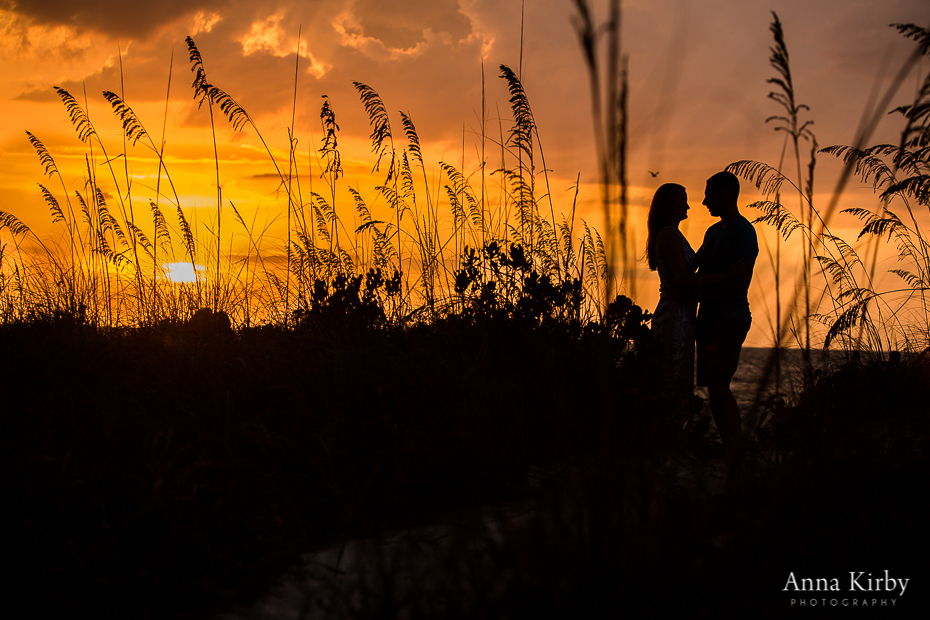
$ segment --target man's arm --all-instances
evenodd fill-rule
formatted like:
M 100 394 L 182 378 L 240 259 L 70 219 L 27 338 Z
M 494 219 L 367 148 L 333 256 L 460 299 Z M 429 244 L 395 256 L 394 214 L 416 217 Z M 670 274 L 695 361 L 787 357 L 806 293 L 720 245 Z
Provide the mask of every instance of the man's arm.
M 747 292 L 751 281 L 753 270 L 753 266 L 746 263 L 741 258 L 730 265 L 725 273 L 728 274 L 728 279 L 718 283 L 700 286 L 699 292 L 702 300 L 713 300 L 732 297 L 741 295 Z

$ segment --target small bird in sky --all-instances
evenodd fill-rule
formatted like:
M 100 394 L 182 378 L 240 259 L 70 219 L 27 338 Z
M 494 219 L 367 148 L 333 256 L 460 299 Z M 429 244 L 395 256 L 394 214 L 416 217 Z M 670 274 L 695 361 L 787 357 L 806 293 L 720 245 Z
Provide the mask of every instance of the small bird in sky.
M 659 173 L 658 171 L 654 172 L 646 170 L 650 173 L 649 174 L 654 178 L 657 177 Z

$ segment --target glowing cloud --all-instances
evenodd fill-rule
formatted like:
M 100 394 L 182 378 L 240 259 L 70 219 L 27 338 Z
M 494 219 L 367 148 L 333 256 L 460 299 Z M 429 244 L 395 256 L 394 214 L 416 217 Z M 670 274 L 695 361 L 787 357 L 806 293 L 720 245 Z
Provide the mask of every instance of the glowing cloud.
M 211 32 L 214 26 L 222 19 L 220 15 L 214 12 L 197 11 L 193 19 L 193 23 L 191 35 L 193 36 L 203 32 Z
M 300 57 L 308 60 L 310 64 L 306 71 L 317 78 L 322 78 L 333 66 L 320 61 L 309 51 L 305 40 L 300 40 L 299 46 L 296 42 L 296 37 L 288 37 L 279 24 L 284 16 L 281 12 L 272 15 L 261 21 L 252 23 L 250 32 L 239 40 L 245 56 L 260 52 L 265 52 L 277 57 L 286 57 L 294 52 L 295 46 Z
M 276 13 L 261 21 L 252 23 L 250 33 L 240 40 L 245 55 L 250 55 L 259 51 L 265 51 L 274 54 L 280 50 L 282 30 L 279 25 L 280 22 L 283 17 L 282 13 Z
M 90 33 L 78 33 L 73 27 L 66 25 L 37 25 L 13 12 L 0 9 L 0 51 L 7 55 L 19 55 L 25 58 L 41 58 L 53 54 L 64 59 L 79 58 L 92 47 L 93 42 Z

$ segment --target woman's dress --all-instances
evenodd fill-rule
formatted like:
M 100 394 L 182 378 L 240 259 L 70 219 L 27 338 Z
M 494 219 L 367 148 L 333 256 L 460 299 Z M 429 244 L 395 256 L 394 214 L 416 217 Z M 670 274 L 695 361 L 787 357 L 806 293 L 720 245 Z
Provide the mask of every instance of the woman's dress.
M 695 346 L 694 333 L 697 304 L 697 294 L 694 288 L 676 283 L 668 258 L 657 247 L 656 266 L 660 279 L 660 298 L 653 315 L 652 329 L 657 337 L 669 343 L 672 348 L 676 372 L 675 377 L 686 389 L 694 386 L 694 356 Z M 687 240 L 676 227 L 676 232 L 680 238 L 686 264 L 692 270 L 696 267 L 697 257 Z

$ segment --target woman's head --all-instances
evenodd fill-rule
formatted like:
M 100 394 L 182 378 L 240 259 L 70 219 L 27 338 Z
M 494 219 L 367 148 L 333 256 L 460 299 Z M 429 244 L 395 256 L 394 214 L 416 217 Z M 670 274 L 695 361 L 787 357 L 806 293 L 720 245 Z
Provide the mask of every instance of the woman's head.
M 683 186 L 673 183 L 667 183 L 659 187 L 654 194 L 649 210 L 647 222 L 647 246 L 646 251 L 648 264 L 651 270 L 656 270 L 655 253 L 655 244 L 658 233 L 661 229 L 669 225 L 676 225 L 688 216 L 687 193 Z

